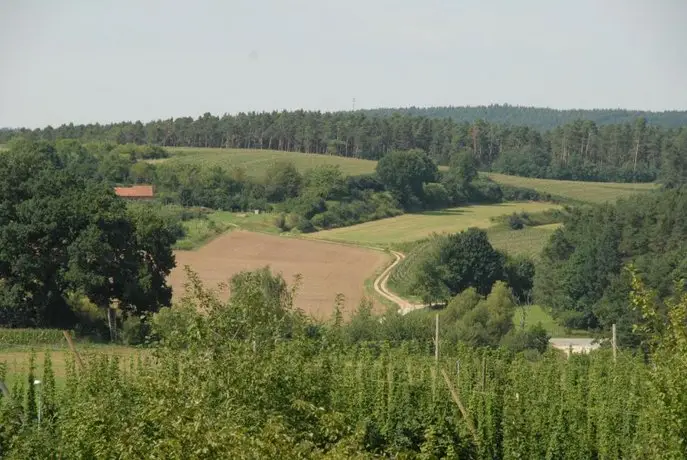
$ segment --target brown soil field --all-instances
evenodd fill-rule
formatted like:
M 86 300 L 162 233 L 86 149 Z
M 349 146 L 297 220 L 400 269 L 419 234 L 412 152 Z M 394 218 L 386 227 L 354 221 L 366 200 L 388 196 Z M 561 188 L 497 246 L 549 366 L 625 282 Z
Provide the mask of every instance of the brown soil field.
M 321 319 L 329 318 L 333 310 L 335 296 L 341 292 L 345 297 L 345 316 L 355 309 L 365 295 L 365 282 L 388 263 L 389 255 L 379 251 L 345 245 L 241 231 L 233 231 L 217 238 L 196 251 L 176 251 L 177 266 L 170 275 L 169 280 L 176 298 L 183 295 L 185 280 L 184 266 L 188 265 L 198 274 L 207 287 L 215 288 L 218 283 L 227 281 L 237 272 L 269 266 L 274 273 L 280 273 L 290 286 L 296 274 L 302 275 L 302 284 L 295 301 L 297 307 L 302 309 L 305 313 Z

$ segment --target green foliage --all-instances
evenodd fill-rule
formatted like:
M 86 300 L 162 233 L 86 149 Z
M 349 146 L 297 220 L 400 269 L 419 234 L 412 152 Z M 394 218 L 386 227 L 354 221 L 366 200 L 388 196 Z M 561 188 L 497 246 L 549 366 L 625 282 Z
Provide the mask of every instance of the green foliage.
M 486 299 L 467 289 L 440 314 L 440 360 L 435 363 L 431 338 L 434 312 L 415 312 L 404 317 L 390 312 L 376 318 L 365 304 L 349 324 L 312 324 L 291 307 L 292 293 L 281 279 L 264 270 L 240 275 L 235 286 L 239 291 L 227 303 L 203 287 L 190 272 L 189 294 L 181 305 L 157 313 L 152 321 L 174 314 L 153 354 L 128 363 L 103 355 L 90 357 L 83 372 L 68 364 L 64 388 L 42 388 L 43 408 L 54 407 L 54 417 L 43 418 L 40 426 L 25 405 L 26 385 L 13 389 L 11 399 L 0 397 L 0 449 L 4 458 L 505 458 L 680 458 L 684 456 L 685 369 L 684 295 L 674 299 L 662 325 L 649 319 L 662 310 L 637 284 L 633 302 L 643 313 L 648 337 L 664 337 L 666 342 L 651 347 L 650 362 L 620 350 L 616 363 L 608 349 L 568 358 L 542 346 L 546 337 L 538 326 L 523 333 L 504 323 L 513 307 L 506 287 L 498 284 Z M 481 343 L 508 345 L 511 349 L 473 348 L 452 341 L 450 334 L 469 319 L 480 332 L 466 337 Z M 518 352 L 525 345 L 539 349 Z
M 502 277 L 503 271 L 503 256 L 492 248 L 484 231 L 476 228 L 471 228 L 466 231 L 446 236 L 436 237 L 435 242 L 428 254 L 417 267 L 412 288 L 426 303 L 445 302 L 450 297 L 469 287 L 474 287 L 483 295 L 489 292 L 494 282 Z
M 123 311 L 155 310 L 171 301 L 171 291 L 166 284 L 166 277 L 175 264 L 171 248 L 177 236 L 176 231 L 156 215 L 129 210 L 107 185 L 77 175 L 63 163 L 54 146 L 48 143 L 23 143 L 17 144 L 5 154 L 0 169 L 0 248 L 0 324 L 12 327 L 48 327 L 73 328 L 79 319 L 69 305 L 68 296 L 78 291 L 101 309 L 108 309 L 113 301 L 119 301 Z
M 683 129 L 681 133 L 669 144 L 663 155 L 663 167 L 661 177 L 661 181 L 666 188 L 675 188 L 687 184 L 687 130 Z
M 524 219 L 520 216 L 519 215 L 514 213 L 509 216 L 508 217 L 508 226 L 513 230 L 520 230 L 524 228 Z
M 687 277 L 687 267 L 684 262 L 687 251 L 685 244 L 687 207 L 687 196 L 682 188 L 620 201 L 616 204 L 575 209 L 566 219 L 565 226 L 554 233 L 543 255 L 535 277 L 534 296 L 537 303 L 551 306 L 554 312 L 568 327 L 600 329 L 608 331 L 613 323 L 617 324 L 619 340 L 625 345 L 637 345 L 637 339 L 632 332 L 632 325 L 636 320 L 635 314 L 628 306 L 627 301 L 631 286 L 630 279 L 622 270 L 627 263 L 633 262 L 649 287 L 655 289 L 660 300 L 674 294 L 675 283 Z
M 424 184 L 437 181 L 438 170 L 436 165 L 425 152 L 416 149 L 405 151 L 392 151 L 383 156 L 377 165 L 376 170 L 377 175 L 382 183 L 394 196 L 405 209 L 416 209 L 421 208 L 424 197 Z
M 540 353 L 544 353 L 547 350 L 549 339 L 552 338 L 540 322 L 524 330 L 520 329 L 512 329 L 501 338 L 500 345 L 514 352 L 522 352 L 526 350 L 535 350 Z
M 441 209 L 446 207 L 451 204 L 451 198 L 443 184 L 437 183 L 427 183 L 423 185 L 424 204 L 427 209 Z
M 277 161 L 267 169 L 264 180 L 266 189 L 266 198 L 270 201 L 283 201 L 289 198 L 293 198 L 298 196 L 302 186 L 303 178 L 295 167 L 293 163 L 285 161 Z
M 121 340 L 126 345 L 141 345 L 146 343 L 147 339 L 150 335 L 150 327 L 144 316 L 129 315 L 122 323 Z
M 685 112 L 662 113 L 618 111 L 560 111 L 524 107 L 490 106 L 473 108 L 381 109 L 376 111 L 327 113 L 301 111 L 214 116 L 207 113 L 195 119 L 188 117 L 152 121 L 146 124 L 127 122 L 108 125 L 65 125 L 57 128 L 8 130 L 0 131 L 0 144 L 16 136 L 33 140 L 77 139 L 122 144 L 153 144 L 168 148 L 181 148 L 180 153 L 189 152 L 188 148 L 213 147 L 214 151 L 204 156 L 204 160 L 225 166 L 239 163 L 250 164 L 252 174 L 261 175 L 267 162 L 289 156 L 293 152 L 309 153 L 298 160 L 306 169 L 318 163 L 338 163 L 352 173 L 369 172 L 375 165 L 360 160 L 376 160 L 395 150 L 422 149 L 438 164 L 447 165 L 461 152 L 469 152 L 481 168 L 521 175 L 562 179 L 630 182 L 655 180 L 665 164 L 664 157 L 685 123 Z M 254 149 L 240 153 L 228 149 Z M 130 161 L 132 155 L 117 155 Z
M 47 329 L 23 328 L 12 329 L 0 328 L 0 347 L 15 345 L 32 345 L 36 346 L 62 344 L 65 340 L 62 330 L 54 329 Z

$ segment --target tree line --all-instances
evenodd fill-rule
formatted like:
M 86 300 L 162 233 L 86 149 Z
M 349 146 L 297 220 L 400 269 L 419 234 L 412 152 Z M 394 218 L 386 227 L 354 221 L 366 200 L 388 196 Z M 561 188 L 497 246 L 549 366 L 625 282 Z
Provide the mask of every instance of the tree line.
M 685 126 L 667 128 L 651 123 L 647 117 L 635 117 L 631 121 L 609 124 L 577 119 L 543 132 L 531 127 L 489 122 L 480 119 L 470 122 L 459 122 L 452 119 L 396 113 L 386 116 L 369 115 L 361 112 L 323 113 L 300 111 L 289 112 L 253 113 L 217 116 L 207 113 L 197 118 L 185 117 L 143 123 L 139 121 L 110 124 L 64 125 L 55 128 L 7 130 L 0 133 L 0 143 L 17 136 L 35 140 L 78 139 L 83 142 L 104 141 L 120 144 L 147 144 L 168 147 L 197 147 L 269 149 L 336 155 L 377 160 L 391 151 L 417 149 L 425 151 L 437 164 L 446 165 L 459 153 L 468 152 L 474 156 L 480 168 L 524 176 L 579 180 L 622 181 L 652 181 L 658 179 L 673 155 L 687 157 L 687 152 L 678 149 L 679 139 L 687 135 Z
M 434 118 L 450 118 L 459 123 L 465 122 L 473 123 L 479 120 L 484 120 L 490 123 L 502 124 L 514 126 L 527 126 L 541 131 L 550 130 L 580 120 L 585 120 L 593 122 L 597 125 L 621 124 L 632 123 L 638 118 L 645 118 L 650 125 L 666 128 L 677 128 L 687 125 L 687 111 L 647 111 L 616 109 L 558 109 L 500 104 L 494 104 L 486 106 L 445 106 L 429 107 L 385 108 L 365 110 L 359 110 L 366 114 L 376 116 L 389 116 L 395 113 Z
M 117 197 L 109 184 L 84 173 L 90 164 L 88 155 L 79 150 L 61 150 L 48 143 L 17 142 L 8 152 L 2 152 L 3 160 L 0 164 L 0 324 L 6 327 L 39 327 L 82 328 L 83 332 L 96 334 L 103 326 L 109 328 L 111 338 L 115 338 L 115 304 L 124 315 L 137 315 L 171 304 L 171 290 L 165 281 L 176 261 L 170 247 L 179 235 L 179 228 L 142 209 L 127 208 L 126 203 Z
M 576 208 L 565 218 L 564 225 L 553 234 L 543 253 L 535 274 L 534 299 L 538 304 L 550 306 L 557 317 L 569 327 L 595 329 L 608 331 L 613 323 L 617 324 L 619 341 L 624 345 L 637 346 L 639 342 L 634 326 L 640 318 L 640 312 L 632 308 L 628 301 L 632 286 L 632 271 L 639 273 L 659 303 L 683 292 L 687 285 L 687 188 L 680 187 L 621 200 L 616 204 Z M 659 315 L 666 315 L 663 308 Z

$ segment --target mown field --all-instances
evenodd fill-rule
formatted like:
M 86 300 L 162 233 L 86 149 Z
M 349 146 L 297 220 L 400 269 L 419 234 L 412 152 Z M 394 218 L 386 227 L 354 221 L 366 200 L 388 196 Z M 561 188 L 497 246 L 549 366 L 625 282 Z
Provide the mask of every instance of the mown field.
M 548 241 L 552 233 L 563 224 L 549 224 L 533 227 L 529 227 L 519 230 L 515 230 L 505 227 L 492 228 L 487 231 L 488 236 L 492 246 L 509 254 L 514 255 L 526 255 L 536 259 Z
M 488 177 L 497 183 L 528 188 L 577 201 L 595 203 L 611 202 L 635 193 L 646 192 L 658 188 L 658 184 L 646 183 L 635 184 L 627 183 L 593 182 L 570 181 L 547 179 L 530 178 L 493 173 L 487 173 Z
M 345 174 L 354 175 L 374 172 L 376 165 L 375 161 L 329 155 L 311 154 L 270 150 L 238 149 L 179 147 L 166 149 L 173 155 L 167 159 L 149 161 L 154 162 L 173 162 L 193 164 L 218 165 L 227 168 L 237 166 L 244 167 L 248 175 L 260 178 L 271 163 L 278 160 L 292 161 L 301 172 L 323 164 L 339 165 Z M 615 200 L 636 193 L 644 192 L 655 189 L 658 185 L 643 183 L 639 184 L 600 182 L 588 182 L 530 178 L 493 173 L 483 173 L 496 182 L 503 184 L 529 188 L 572 200 L 584 202 L 598 203 Z
M 292 162 L 302 172 L 319 165 L 328 164 L 339 165 L 344 175 L 356 175 L 374 172 L 376 165 L 375 161 L 357 159 L 338 156 L 267 150 L 233 149 L 207 148 L 168 148 L 172 156 L 168 159 L 158 160 L 152 160 L 152 162 L 171 162 L 191 164 L 202 164 L 208 166 L 218 165 L 227 168 L 239 166 L 244 168 L 249 176 L 256 177 L 262 177 L 268 167 L 276 161 L 283 160 Z
M 488 229 L 497 224 L 491 219 L 500 216 L 522 212 L 534 213 L 552 209 L 560 209 L 559 205 L 543 202 L 507 202 L 490 205 L 474 205 L 437 211 L 430 211 L 412 214 L 406 214 L 396 217 L 374 221 L 352 226 L 317 232 L 307 236 L 310 238 L 384 247 L 398 243 L 409 242 L 426 238 L 432 233 L 457 232 L 473 227 Z
M 226 211 L 215 211 L 210 213 L 204 218 L 192 219 L 181 223 L 185 231 L 185 236 L 176 242 L 173 249 L 182 250 L 195 250 L 210 242 L 213 239 L 232 229 L 239 229 L 256 232 L 277 234 L 279 230 L 274 224 L 275 214 L 262 213 L 257 215 L 252 213 L 238 213 Z
M 590 337 L 589 333 L 581 330 L 568 330 L 556 322 L 549 312 L 539 305 L 528 305 L 516 308 L 513 319 L 514 324 L 516 328 L 522 327 L 524 325 L 526 329 L 531 325 L 541 324 L 551 337 Z

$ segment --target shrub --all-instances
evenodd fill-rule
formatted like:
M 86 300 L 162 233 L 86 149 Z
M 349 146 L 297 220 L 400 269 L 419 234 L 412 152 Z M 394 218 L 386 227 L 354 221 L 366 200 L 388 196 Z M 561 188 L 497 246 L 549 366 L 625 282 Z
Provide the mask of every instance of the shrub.
M 518 214 L 514 213 L 508 217 L 508 223 L 509 227 L 513 230 L 520 230 L 524 228 L 524 221 Z
M 424 202 L 426 207 L 430 209 L 445 208 L 450 203 L 449 195 L 445 187 L 439 183 L 428 183 L 423 185 Z
M 140 345 L 146 343 L 150 334 L 150 326 L 145 317 L 132 315 L 126 318 L 122 323 L 121 339 L 125 345 Z

